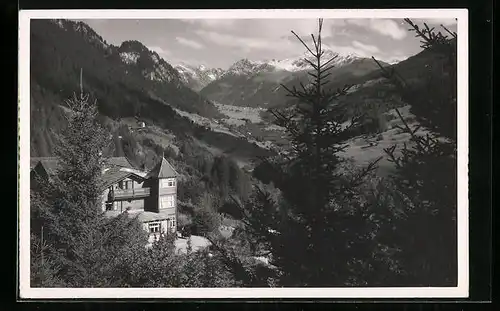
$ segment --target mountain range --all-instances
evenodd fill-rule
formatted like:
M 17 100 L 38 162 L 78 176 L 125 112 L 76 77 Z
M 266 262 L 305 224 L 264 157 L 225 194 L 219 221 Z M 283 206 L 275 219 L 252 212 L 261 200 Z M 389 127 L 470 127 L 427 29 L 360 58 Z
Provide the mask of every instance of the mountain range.
M 281 60 L 255 61 L 244 59 L 240 60 L 235 63 L 217 79 L 211 82 L 200 91 L 201 95 L 221 104 L 251 107 L 283 107 L 289 105 L 285 89 L 281 85 L 289 86 L 298 85 L 302 83 L 307 84 L 310 80 L 310 66 L 308 62 L 313 60 L 307 53 L 296 57 Z M 359 56 L 355 54 L 340 55 L 327 48 L 322 57 L 323 62 L 333 59 L 329 64 L 333 66 L 332 73 L 331 85 L 338 81 L 345 81 L 351 78 L 360 77 L 378 69 L 377 65 L 370 59 Z M 384 66 L 390 65 L 382 62 Z
M 307 72 L 311 68 L 306 60 L 312 60 L 312 57 L 305 52 L 303 55 L 279 60 L 275 59 L 269 60 L 251 60 L 244 58 L 237 61 L 226 70 L 219 68 L 209 68 L 203 65 L 194 66 L 184 63 L 179 64 L 174 67 L 178 72 L 184 84 L 188 86 L 195 91 L 199 92 L 213 82 L 218 83 L 220 80 L 225 81 L 229 80 L 233 77 L 245 76 L 249 77 L 255 75 L 263 73 L 274 73 L 278 76 L 283 75 L 289 75 L 290 77 L 299 72 Z M 363 59 L 361 56 L 354 54 L 340 55 L 336 54 L 333 50 L 327 47 L 324 51 L 323 60 L 327 60 L 336 57 L 331 63 L 337 67 L 341 67 Z
M 265 151 L 253 139 L 260 136 L 262 141 L 268 140 L 270 135 L 278 137 L 283 135 L 274 129 L 268 130 L 270 121 L 264 117 L 266 107 L 286 107 L 292 104 L 281 84 L 290 87 L 309 82 L 306 54 L 282 60 L 251 60 L 243 58 L 231 65 L 227 70 L 182 64 L 173 65 L 137 40 L 126 41 L 117 46 L 110 44 L 85 23 L 67 20 L 33 20 L 31 27 L 31 152 L 33 156 L 53 156 L 54 134 L 65 125 L 66 99 L 78 90 L 81 69 L 83 73 L 83 87 L 96 101 L 104 122 L 118 124 L 125 118 L 139 118 L 171 132 L 179 139 L 193 138 L 208 148 L 223 150 L 232 145 L 233 154 L 248 158 Z M 353 54 L 339 56 L 331 63 L 335 66 L 328 87 L 335 87 L 350 84 L 355 86 L 345 100 L 352 111 L 369 111 L 374 105 L 383 106 L 385 111 L 400 103 L 394 99 L 397 93 L 389 82 L 381 78 L 381 72 L 373 60 Z M 383 66 L 391 66 L 409 80 L 417 81 L 428 75 L 427 70 L 440 67 L 427 65 L 441 61 L 429 52 L 424 51 L 397 64 L 382 63 Z M 326 48 L 324 59 L 328 59 L 336 55 L 333 50 Z
M 177 65 L 174 67 L 178 72 L 180 77 L 184 84 L 192 89 L 197 92 L 204 88 L 208 84 L 218 79 L 223 75 L 225 71 L 220 68 L 208 68 L 204 65 L 194 66 L 187 64 L 183 63 Z
M 225 149 L 229 146 L 236 147 L 233 153 L 245 158 L 265 151 L 244 139 L 228 134 L 212 131 L 177 113 L 177 110 L 211 119 L 222 117 L 212 102 L 185 85 L 179 72 L 171 65 L 138 41 L 125 41 L 119 47 L 109 44 L 89 26 L 82 22 L 67 20 L 31 20 L 30 57 L 31 101 L 30 106 L 31 156 L 53 156 L 55 142 L 54 135 L 65 126 L 65 114 L 68 110 L 65 101 L 78 91 L 81 77 L 84 90 L 96 101 L 101 118 L 110 130 L 120 125 L 122 119 L 131 118 L 139 118 L 166 131 L 172 132 L 179 140 L 194 139 L 212 148 Z

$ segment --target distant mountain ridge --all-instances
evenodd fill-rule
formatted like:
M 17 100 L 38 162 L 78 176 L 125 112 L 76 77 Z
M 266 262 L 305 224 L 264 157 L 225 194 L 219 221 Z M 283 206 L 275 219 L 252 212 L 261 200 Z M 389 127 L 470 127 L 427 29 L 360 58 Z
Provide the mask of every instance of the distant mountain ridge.
M 309 52 L 297 56 L 279 60 L 275 59 L 269 60 L 250 60 L 246 58 L 240 60 L 231 65 L 227 71 L 223 75 L 231 74 L 236 75 L 240 75 L 244 74 L 249 75 L 258 73 L 262 71 L 281 71 L 296 72 L 310 70 L 310 66 L 306 60 L 315 61 Z M 364 58 L 356 54 L 346 54 L 344 55 L 336 53 L 333 49 L 325 48 L 323 52 L 322 60 L 325 61 L 335 58 L 330 64 L 334 65 L 337 67 L 341 67 L 355 61 Z
M 308 82 L 310 78 L 308 74 L 311 68 L 307 60 L 313 61 L 310 54 L 305 53 L 298 56 L 280 60 L 257 61 L 246 59 L 242 59 L 236 62 L 216 80 L 212 82 L 200 91 L 200 94 L 218 103 L 229 105 L 255 107 L 286 106 L 288 99 L 281 84 L 290 86 Z M 333 58 L 329 65 L 333 65 L 332 74 L 332 83 L 344 79 L 361 76 L 378 69 L 377 65 L 370 59 L 354 54 L 338 54 L 334 50 L 326 48 L 322 57 L 323 63 Z
M 207 85 L 212 82 L 218 79 L 225 71 L 220 68 L 208 68 L 203 65 L 197 66 L 192 66 L 184 63 L 180 63 L 174 67 L 177 71 L 183 83 L 195 91 L 199 91 Z
M 310 51 L 303 54 L 295 57 L 279 60 L 274 60 L 268 63 L 279 69 L 295 72 L 298 71 L 310 70 L 310 66 L 306 59 L 313 62 L 317 61 L 311 56 Z M 332 49 L 328 47 L 324 47 L 322 58 L 324 62 L 325 62 L 331 59 L 335 58 L 330 64 L 337 67 L 341 67 L 350 63 L 356 60 L 363 59 L 363 57 L 353 53 L 349 54 L 341 54 L 337 53 Z

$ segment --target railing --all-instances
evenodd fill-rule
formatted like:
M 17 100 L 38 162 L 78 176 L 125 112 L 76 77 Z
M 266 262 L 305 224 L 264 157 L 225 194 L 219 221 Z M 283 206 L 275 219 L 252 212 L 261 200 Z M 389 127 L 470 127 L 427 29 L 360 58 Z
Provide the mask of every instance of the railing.
M 150 188 L 139 188 L 135 189 L 117 189 L 110 191 L 109 195 L 111 200 L 129 199 L 140 198 L 148 197 L 150 194 Z

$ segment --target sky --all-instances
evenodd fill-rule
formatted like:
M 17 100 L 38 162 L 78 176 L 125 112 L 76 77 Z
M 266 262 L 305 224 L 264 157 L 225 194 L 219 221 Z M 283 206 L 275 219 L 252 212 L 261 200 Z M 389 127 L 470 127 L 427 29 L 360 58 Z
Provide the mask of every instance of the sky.
M 312 43 L 311 34 L 317 34 L 318 24 L 317 19 L 253 19 L 143 19 L 139 20 L 125 19 L 88 19 L 82 21 L 88 24 L 109 43 L 118 45 L 127 40 L 138 40 L 150 49 L 155 51 L 168 62 L 174 65 L 181 63 L 226 69 L 239 59 L 260 60 L 283 59 L 300 55 L 306 51 L 299 41 L 291 32 L 292 30 L 308 43 Z M 419 38 L 415 37 L 414 33 L 408 31 L 409 25 L 401 19 L 378 19 L 359 18 L 357 19 L 325 19 L 323 23 L 322 38 L 323 44 L 340 54 L 357 54 L 363 57 L 373 57 L 385 61 L 402 60 L 421 51 Z M 440 30 L 442 24 L 452 31 L 457 31 L 455 19 L 411 19 L 416 23 L 423 26 L 424 21 Z

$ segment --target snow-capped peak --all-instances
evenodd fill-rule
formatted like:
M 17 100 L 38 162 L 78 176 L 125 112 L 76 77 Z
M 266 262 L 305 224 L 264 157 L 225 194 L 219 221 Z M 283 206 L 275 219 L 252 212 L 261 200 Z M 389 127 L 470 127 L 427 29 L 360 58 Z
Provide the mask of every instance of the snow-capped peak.
M 227 74 L 235 74 L 239 75 L 246 74 L 253 74 L 265 70 L 280 70 L 292 72 L 301 71 L 310 69 L 310 64 L 305 60 L 315 61 L 309 52 L 297 56 L 279 60 L 274 59 L 263 61 L 259 61 L 244 59 L 239 60 L 232 65 L 227 72 Z M 326 48 L 323 50 L 322 63 L 326 62 L 335 57 L 335 59 L 329 64 L 339 67 L 343 66 L 363 57 L 356 54 L 341 54 L 337 53 L 332 49 Z
M 195 69 L 192 67 L 188 65 L 183 63 L 180 63 L 176 65 L 175 64 L 174 68 L 181 73 L 184 73 L 195 74 Z
M 184 84 L 192 88 L 193 90 L 198 91 L 213 81 L 219 78 L 225 71 L 220 68 L 210 68 L 202 64 L 198 66 L 192 66 L 188 64 L 183 63 L 179 63 L 174 67 L 179 73 L 179 75 Z
M 305 59 L 315 62 L 315 60 L 309 52 L 307 52 L 299 56 L 288 58 L 281 60 L 273 60 L 268 63 L 278 69 L 294 72 L 299 71 L 306 70 L 310 68 L 310 64 Z M 339 67 L 345 65 L 363 57 L 353 53 L 351 54 L 340 54 L 335 52 L 331 49 L 323 49 L 322 62 L 326 62 L 333 58 L 336 58 L 330 63 L 336 67 Z
M 388 64 L 393 65 L 398 63 L 402 61 L 407 59 L 407 57 L 402 57 L 398 58 L 395 58 L 389 61 L 387 61 Z
M 271 69 L 270 65 L 266 62 L 262 61 L 258 61 L 250 60 L 246 58 L 245 58 L 236 62 L 227 70 L 226 74 L 241 75 L 245 75 L 254 73 L 267 69 Z

